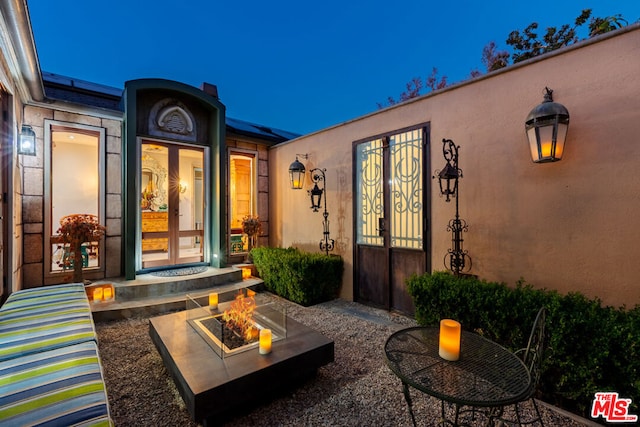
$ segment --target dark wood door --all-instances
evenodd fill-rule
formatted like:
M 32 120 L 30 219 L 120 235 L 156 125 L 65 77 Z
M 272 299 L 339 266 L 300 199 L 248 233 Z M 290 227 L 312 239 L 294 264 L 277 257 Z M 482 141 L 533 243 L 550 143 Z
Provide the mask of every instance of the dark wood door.
M 426 212 L 426 156 L 428 144 L 428 127 L 425 125 L 399 131 L 392 134 L 354 144 L 354 187 L 356 196 L 354 201 L 355 239 L 354 297 L 356 301 L 390 310 L 413 314 L 414 306 L 406 287 L 406 279 L 412 275 L 424 273 L 428 267 L 427 249 L 429 245 Z

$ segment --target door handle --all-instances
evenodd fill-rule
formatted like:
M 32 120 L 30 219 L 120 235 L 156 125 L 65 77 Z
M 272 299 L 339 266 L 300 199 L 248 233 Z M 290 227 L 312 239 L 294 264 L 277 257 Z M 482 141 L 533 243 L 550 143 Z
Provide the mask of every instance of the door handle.
M 380 236 L 383 236 L 385 231 L 386 231 L 385 224 L 385 218 L 378 218 L 378 227 L 376 230 L 378 231 L 378 235 Z

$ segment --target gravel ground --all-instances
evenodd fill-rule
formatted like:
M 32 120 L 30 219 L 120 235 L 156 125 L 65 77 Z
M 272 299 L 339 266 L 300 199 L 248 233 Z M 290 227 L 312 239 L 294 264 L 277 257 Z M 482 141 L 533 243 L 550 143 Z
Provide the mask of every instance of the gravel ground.
M 416 324 L 413 319 L 341 300 L 336 300 L 310 307 L 303 307 L 274 296 L 268 296 L 286 306 L 288 316 L 321 332 L 335 342 L 335 362 L 320 368 L 316 376 L 288 394 L 281 396 L 228 420 L 227 426 L 412 426 L 411 421 L 399 381 L 384 363 L 383 346 L 387 337 L 396 330 Z M 111 412 L 117 426 L 198 426 L 191 419 L 148 334 L 148 318 L 134 318 L 125 320 L 96 324 Z M 440 414 L 440 401 L 413 391 L 414 409 L 419 425 L 430 426 L 438 425 Z M 585 425 L 552 410 L 541 408 L 546 426 L 581 426 Z M 482 418 L 472 425 L 482 425 Z

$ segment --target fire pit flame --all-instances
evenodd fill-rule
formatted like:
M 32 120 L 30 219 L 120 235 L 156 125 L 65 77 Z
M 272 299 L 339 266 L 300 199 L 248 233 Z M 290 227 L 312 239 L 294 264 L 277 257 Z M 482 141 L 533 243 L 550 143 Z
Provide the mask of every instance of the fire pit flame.
M 224 311 L 222 318 L 226 323 L 226 327 L 237 333 L 248 342 L 250 342 L 258 338 L 259 331 L 254 322 L 253 317 L 253 313 L 256 307 L 256 303 L 253 296 L 245 297 L 241 291 L 240 291 L 233 302 L 231 303 L 230 308 Z

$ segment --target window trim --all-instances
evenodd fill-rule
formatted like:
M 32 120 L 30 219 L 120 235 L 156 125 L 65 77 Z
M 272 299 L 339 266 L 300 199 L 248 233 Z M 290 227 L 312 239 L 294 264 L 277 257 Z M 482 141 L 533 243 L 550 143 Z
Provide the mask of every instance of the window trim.
M 258 184 L 259 179 L 258 168 L 259 152 L 256 150 L 246 149 L 234 147 L 227 147 L 227 154 L 228 165 L 227 176 L 227 218 L 225 227 L 227 231 L 227 253 L 231 256 L 238 256 L 246 252 L 233 253 L 231 250 L 231 239 L 232 229 L 231 225 L 232 217 L 232 195 L 230 190 L 231 186 L 231 157 L 234 155 L 249 157 L 252 159 L 252 183 L 253 193 L 251 197 L 252 211 L 252 215 L 257 216 L 259 211 L 258 202 L 258 195 L 259 191 Z
M 52 257 L 52 247 L 51 238 L 54 232 L 52 228 L 52 191 L 51 187 L 52 159 L 52 131 L 67 130 L 73 132 L 89 132 L 98 134 L 98 175 L 99 179 L 98 188 L 98 220 L 103 227 L 106 223 L 106 143 L 106 129 L 102 127 L 45 119 L 44 124 L 44 218 L 43 235 L 44 246 L 43 269 L 45 284 L 59 283 L 63 275 L 70 275 L 69 271 L 51 271 Z M 105 272 L 106 254 L 106 237 L 101 237 L 98 266 L 85 269 L 84 278 L 101 278 Z

